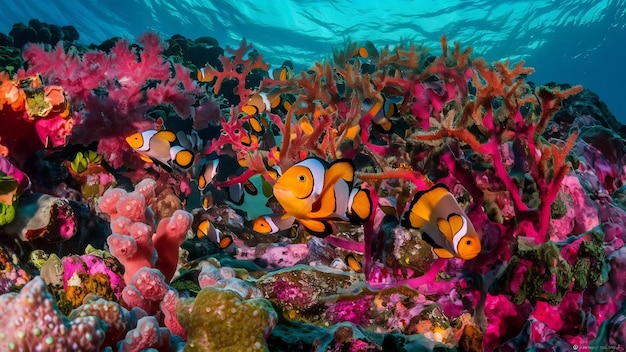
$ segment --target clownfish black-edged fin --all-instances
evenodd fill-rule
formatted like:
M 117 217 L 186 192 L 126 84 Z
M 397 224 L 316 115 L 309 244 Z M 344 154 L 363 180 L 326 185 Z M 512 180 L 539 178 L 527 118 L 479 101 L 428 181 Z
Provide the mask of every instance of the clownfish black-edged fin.
M 427 233 L 426 232 L 422 232 L 421 236 L 422 240 L 423 240 L 432 247 L 432 251 L 437 257 L 442 258 L 453 258 L 454 256 L 455 255 L 448 250 L 442 247 L 434 241 L 432 237 Z
M 345 181 L 351 186 L 353 184 L 355 168 L 352 160 L 346 158 L 342 158 L 335 161 L 330 164 L 330 166 L 326 172 L 325 178 L 331 180 L 337 180 L 341 178 Z M 331 183 L 334 185 L 335 181 Z
M 220 249 L 225 250 L 229 248 L 234 242 L 233 238 L 229 235 L 226 235 L 221 237 L 218 244 L 220 248 Z
M 336 231 L 332 224 L 328 221 L 323 220 L 301 219 L 300 222 L 311 235 L 322 238 L 331 235 Z
M 174 131 L 166 130 L 160 130 L 154 135 L 157 137 L 166 140 L 171 143 L 175 142 L 177 139 L 176 133 L 172 132 Z
M 363 223 L 368 222 L 373 212 L 373 204 L 371 196 L 369 189 L 362 188 L 352 190 L 349 201 L 348 216 L 352 222 Z
M 415 194 L 407 212 L 405 214 L 402 223 L 404 227 L 419 229 L 423 227 L 427 221 L 431 221 L 431 215 L 433 210 L 442 197 L 449 193 L 449 189 L 443 184 L 437 184 L 426 191 L 420 191 Z
M 437 257 L 445 259 L 453 258 L 455 257 L 454 254 L 447 250 L 443 248 L 433 248 L 433 252 Z
M 362 272 L 362 265 L 360 260 L 358 260 L 354 254 L 350 253 L 344 258 L 344 262 L 348 268 L 356 272 Z
M 464 225 L 464 219 L 460 215 L 455 213 L 451 213 L 447 219 L 437 219 L 437 226 L 442 233 L 446 238 L 447 242 L 452 242 L 455 235 L 461 230 Z

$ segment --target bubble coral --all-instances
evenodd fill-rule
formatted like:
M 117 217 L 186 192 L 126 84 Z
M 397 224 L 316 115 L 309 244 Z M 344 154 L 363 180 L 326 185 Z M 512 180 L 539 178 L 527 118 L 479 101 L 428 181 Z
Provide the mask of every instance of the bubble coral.
M 201 349 L 213 351 L 231 351 L 235 349 L 243 351 L 268 351 L 266 340 L 277 322 L 277 314 L 272 307 L 270 302 L 261 298 L 256 298 L 245 300 L 236 292 L 212 287 L 204 287 L 194 299 L 183 300 L 177 307 L 178 317 L 181 325 L 188 332 L 188 339 L 184 351 L 193 351 Z
M 46 289 L 46 285 L 41 277 L 36 277 L 25 285 L 19 293 L 8 293 L 0 296 L 0 324 L 3 328 L 0 332 L 0 350 L 37 351 L 41 350 L 58 351 L 76 350 L 85 351 L 98 351 L 104 339 L 106 326 L 97 318 L 93 316 L 69 319 L 60 313 L 54 299 Z

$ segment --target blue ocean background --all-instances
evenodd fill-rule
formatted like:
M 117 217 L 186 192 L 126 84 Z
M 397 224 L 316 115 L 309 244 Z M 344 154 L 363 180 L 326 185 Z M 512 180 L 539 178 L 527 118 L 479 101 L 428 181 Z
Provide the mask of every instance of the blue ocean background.
M 78 1 L 56 0 L 1 0 L 0 32 L 8 33 L 15 22 L 28 22 L 32 17 L 51 24 L 74 26 L 80 34 L 79 41 L 86 44 L 98 43 L 115 36 L 132 39 L 149 30 L 158 32 L 165 38 L 178 33 L 192 39 L 202 36 L 213 36 L 223 46 L 237 47 L 243 37 L 265 56 L 266 61 L 278 66 L 285 60 L 292 60 L 297 71 L 331 56 L 333 48 L 341 47 L 346 40 L 371 40 L 376 46 L 393 45 L 404 39 L 429 46 L 435 54 L 439 52 L 439 38 L 445 34 L 450 42 L 457 41 L 464 47 L 472 44 L 475 55 L 484 57 L 490 61 L 508 59 L 515 61 L 523 60 L 537 71 L 529 79 L 539 84 L 550 82 L 580 84 L 597 93 L 620 122 L 626 123 L 624 48 L 626 41 L 626 0 L 495 1 L 461 0 L 390 0 L 382 1 L 336 0 L 332 1 L 258 0 L 220 1 L 194 0 L 84 0 Z

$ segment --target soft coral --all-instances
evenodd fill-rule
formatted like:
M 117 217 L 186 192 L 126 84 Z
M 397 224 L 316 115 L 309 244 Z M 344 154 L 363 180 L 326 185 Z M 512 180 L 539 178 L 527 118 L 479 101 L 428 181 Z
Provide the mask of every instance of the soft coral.
M 156 33 L 146 33 L 138 39 L 142 47 L 130 46 L 128 40 L 119 40 L 108 53 L 101 51 L 89 51 L 81 55 L 73 50 L 66 50 L 59 44 L 52 52 L 36 45 L 29 45 L 24 51 L 24 59 L 30 63 L 26 71 L 20 71 L 20 75 L 41 74 L 47 81 L 63 86 L 70 95 L 75 109 L 76 131 L 72 138 L 72 142 L 86 145 L 96 141 L 103 141 L 98 148 L 98 152 L 105 155 L 109 163 L 116 168 L 122 165 L 132 165 L 137 162 L 123 138 L 137 131 L 154 128 L 154 123 L 144 118 L 150 108 L 162 104 L 170 105 L 183 118 L 193 117 L 194 113 L 192 106 L 196 99 L 202 92 L 195 83 L 191 81 L 188 69 L 179 64 L 171 64 L 161 54 L 165 47 Z

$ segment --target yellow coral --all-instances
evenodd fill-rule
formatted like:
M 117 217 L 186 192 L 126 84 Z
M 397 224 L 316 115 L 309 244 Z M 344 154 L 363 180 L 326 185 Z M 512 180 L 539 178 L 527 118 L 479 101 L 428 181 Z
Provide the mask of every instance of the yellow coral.
M 201 290 L 196 298 L 183 301 L 177 305 L 177 313 L 180 325 L 189 333 L 185 351 L 267 351 L 268 347 L 265 340 L 276 323 L 277 315 L 269 301 L 259 298 L 243 300 L 239 294 L 233 291 L 210 287 L 206 287 Z

